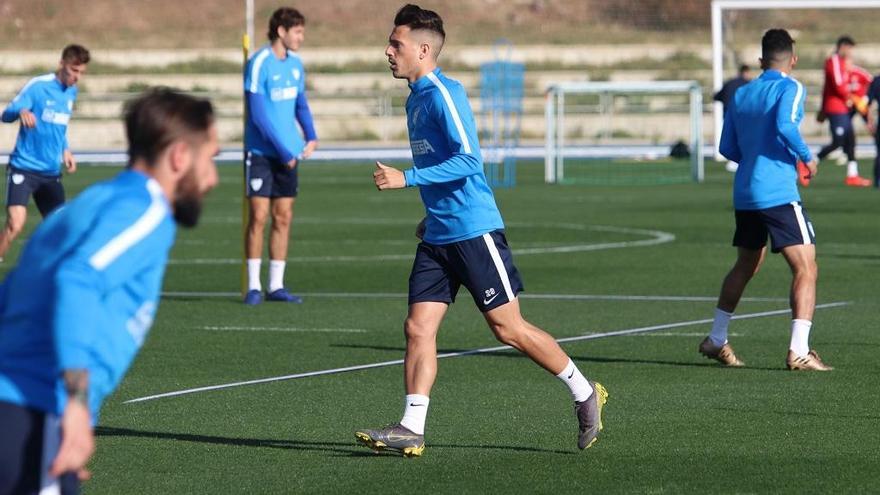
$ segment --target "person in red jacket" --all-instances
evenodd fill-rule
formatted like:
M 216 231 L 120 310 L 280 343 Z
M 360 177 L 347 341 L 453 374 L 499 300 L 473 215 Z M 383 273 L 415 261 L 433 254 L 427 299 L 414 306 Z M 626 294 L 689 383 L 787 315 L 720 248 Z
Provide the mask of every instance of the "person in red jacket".
M 821 149 L 817 155 L 820 160 L 824 159 L 832 152 L 838 148 L 842 147 L 847 157 L 847 176 L 845 182 L 846 186 L 867 187 L 871 185 L 871 180 L 860 177 L 858 169 L 858 164 L 855 159 L 855 139 L 850 112 L 853 107 L 853 94 L 851 90 L 851 56 L 856 43 L 850 36 L 843 36 L 838 39 L 835 52 L 825 61 L 825 78 L 823 93 L 821 114 L 825 116 L 828 120 L 832 137 L 832 142 Z

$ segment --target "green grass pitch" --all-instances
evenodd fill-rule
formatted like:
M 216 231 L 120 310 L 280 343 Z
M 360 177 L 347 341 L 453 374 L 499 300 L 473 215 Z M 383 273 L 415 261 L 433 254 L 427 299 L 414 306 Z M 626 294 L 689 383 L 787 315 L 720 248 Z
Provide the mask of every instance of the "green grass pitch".
M 222 185 L 209 196 L 200 228 L 179 233 L 164 291 L 188 294 L 165 297 L 149 339 L 119 389 L 104 405 L 87 493 L 845 493 L 875 492 L 880 471 L 878 288 L 879 253 L 877 216 L 880 192 L 843 187 L 843 169 L 826 166 L 802 196 L 818 234 L 819 303 L 849 301 L 851 305 L 817 311 L 811 343 L 836 370 L 825 375 L 784 371 L 789 334 L 787 314 L 732 322 L 731 341 L 748 367 L 722 370 L 695 351 L 709 324 L 678 326 L 641 335 L 610 337 L 563 344 L 587 376 L 605 384 L 610 394 L 603 433 L 594 448 L 580 453 L 576 447 L 576 423 L 568 393 L 556 379 L 513 351 L 442 359 L 428 417 L 426 454 L 417 460 L 374 454 L 354 444 L 353 429 L 397 422 L 402 411 L 402 369 L 394 366 L 232 388 L 135 403 L 125 401 L 162 392 L 402 359 L 407 278 L 416 242 L 412 231 L 423 214 L 416 189 L 378 193 L 371 184 L 372 164 L 304 163 L 286 279 L 293 292 L 305 295 L 305 304 L 244 307 L 233 293 L 239 291 L 241 181 L 239 166 L 221 166 Z M 708 163 L 706 183 L 643 187 L 553 186 L 542 184 L 542 163 L 521 163 L 517 188 L 496 192 L 526 290 L 522 303 L 525 317 L 560 338 L 711 318 L 720 281 L 734 259 L 731 177 L 720 164 Z M 498 346 L 464 290 L 439 331 L 440 352 Z M 783 259 L 773 254 L 752 283 L 738 314 L 785 309 L 790 275 Z M 119 169 L 83 166 L 78 174 L 64 178 L 70 195 Z M 674 296 L 672 300 L 563 298 L 569 295 Z M 1 270 L 8 270 L 23 244 L 17 241 Z

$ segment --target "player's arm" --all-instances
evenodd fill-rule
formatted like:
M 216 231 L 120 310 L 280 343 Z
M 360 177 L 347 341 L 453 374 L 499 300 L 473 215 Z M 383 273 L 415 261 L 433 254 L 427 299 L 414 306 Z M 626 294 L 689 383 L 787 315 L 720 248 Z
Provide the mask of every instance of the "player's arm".
M 87 479 L 90 475 L 84 468 L 95 449 L 95 444 L 88 403 L 89 373 L 87 369 L 69 369 L 64 372 L 63 376 L 64 386 L 67 396 L 67 400 L 61 421 L 62 441 L 57 454 L 50 468 L 50 474 L 57 477 L 69 472 L 77 472 L 80 479 Z
M 263 95 L 247 91 L 246 94 L 248 105 L 249 117 L 256 126 L 264 138 L 271 143 L 282 162 L 289 163 L 296 160 L 296 156 L 285 141 L 280 131 L 269 116 L 268 109 L 268 105 Z
M 721 137 L 719 145 L 719 152 L 726 158 L 734 162 L 739 163 L 743 157 L 739 147 L 737 134 L 734 120 L 734 116 L 736 111 L 735 105 L 735 101 L 732 101 L 730 107 L 724 116 L 724 120 Z
M 876 133 L 877 129 L 877 113 L 876 109 L 880 100 L 880 77 L 876 77 L 871 80 L 868 92 L 868 127 L 872 133 Z
M 35 115 L 31 111 L 33 104 L 32 98 L 30 92 L 32 86 L 26 85 L 9 104 L 4 110 L 0 118 L 3 122 L 12 123 L 20 118 L 21 122 L 24 127 L 33 128 L 37 124 Z
M 452 152 L 451 157 L 435 166 L 418 169 L 414 167 L 404 171 L 406 186 L 417 186 L 449 182 L 461 179 L 481 172 L 483 168 L 482 157 L 477 155 L 478 143 L 475 125 L 465 96 L 453 99 L 451 108 L 438 91 L 438 95 L 429 114 L 434 117 Z
M 843 67 L 843 63 L 838 56 L 834 55 L 826 61 L 826 80 L 829 81 L 833 92 L 839 97 L 845 101 L 849 100 L 850 94 L 849 77 Z
M 792 80 L 790 84 L 786 84 L 777 107 L 776 124 L 778 133 L 787 147 L 797 155 L 798 159 L 809 165 L 813 160 L 812 153 L 800 134 L 799 126 L 804 114 L 804 102 L 806 98 L 806 90 L 801 83 Z
M 76 160 L 70 148 L 67 137 L 66 131 L 63 138 L 63 149 L 62 160 L 63 164 L 68 173 L 75 173 L 77 169 L 77 165 Z
M 303 159 L 308 159 L 317 147 L 318 139 L 315 129 L 312 114 L 308 102 L 304 85 L 296 98 L 295 114 L 296 119 L 303 131 L 306 144 L 301 154 Z

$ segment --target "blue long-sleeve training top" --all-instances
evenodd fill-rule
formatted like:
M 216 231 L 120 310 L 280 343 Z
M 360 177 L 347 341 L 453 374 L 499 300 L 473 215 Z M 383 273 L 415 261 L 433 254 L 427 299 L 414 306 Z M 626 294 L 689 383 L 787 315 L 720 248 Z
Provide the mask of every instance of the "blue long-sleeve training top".
M 156 181 L 137 171 L 124 171 L 111 180 L 94 185 L 44 220 L 31 236 L 15 267 L 0 286 L 0 400 L 56 414 L 62 414 L 66 399 L 62 377 L 64 369 L 85 369 L 89 370 L 89 406 L 95 421 L 104 398 L 114 390 L 134 358 L 153 322 L 169 251 L 173 244 L 176 228 L 167 199 Z
M 761 76 L 738 89 L 725 116 L 720 145 L 721 154 L 740 165 L 735 175 L 733 195 L 735 210 L 759 210 L 799 201 L 796 164 L 799 159 L 805 163 L 812 160 L 812 153 L 800 135 L 799 126 L 804 114 L 805 88 L 799 81 L 777 70 L 766 70 Z
M 78 92 L 77 86 L 64 86 L 54 73 L 31 78 L 2 112 L 2 121 L 8 123 L 16 121 L 21 111 L 27 109 L 35 115 L 36 126 L 32 128 L 20 126 L 14 150 L 10 156 L 10 164 L 19 169 L 48 176 L 56 176 L 60 174 L 64 150 L 68 149 L 66 133 Z
M 285 59 L 281 60 L 277 58 L 269 45 L 264 45 L 249 59 L 244 76 L 244 88 L 248 105 L 248 117 L 245 130 L 245 146 L 247 150 L 256 154 L 278 159 L 285 163 L 299 156 L 303 149 L 306 141 L 312 141 L 317 139 L 311 112 L 306 96 L 305 71 L 300 57 L 294 51 L 287 51 Z
M 475 121 L 464 89 L 460 83 L 445 76 L 438 68 L 410 84 L 411 93 L 406 103 L 407 123 L 414 164 L 413 168 L 404 171 L 406 186 L 418 186 L 426 211 L 426 228 L 423 241 L 433 244 L 446 244 L 473 238 L 491 231 L 505 228 L 492 191 L 486 181 Z

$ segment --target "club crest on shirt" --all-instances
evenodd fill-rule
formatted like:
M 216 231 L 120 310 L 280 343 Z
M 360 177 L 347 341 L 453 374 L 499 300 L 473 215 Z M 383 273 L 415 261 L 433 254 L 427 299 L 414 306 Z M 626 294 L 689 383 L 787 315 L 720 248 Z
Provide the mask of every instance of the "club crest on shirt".
M 252 190 L 256 192 L 260 190 L 263 184 L 263 179 L 259 178 L 255 178 L 250 180 L 250 185 Z
M 299 69 L 295 68 L 293 69 L 292 70 L 292 74 L 295 80 L 299 80 L 301 76 L 301 73 Z

